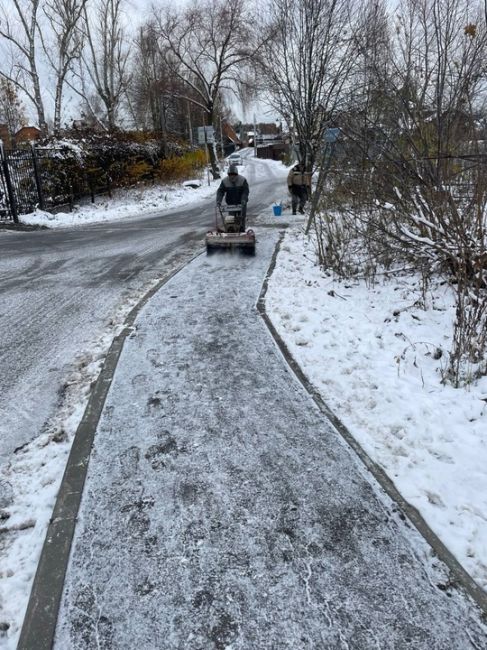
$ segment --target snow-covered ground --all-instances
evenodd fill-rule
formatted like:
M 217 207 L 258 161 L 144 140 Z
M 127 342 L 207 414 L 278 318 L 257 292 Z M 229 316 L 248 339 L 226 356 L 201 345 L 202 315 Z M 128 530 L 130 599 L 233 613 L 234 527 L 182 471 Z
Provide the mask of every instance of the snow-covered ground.
M 91 223 L 100 223 L 127 218 L 133 218 L 135 214 L 142 215 L 159 214 L 164 210 L 170 210 L 203 200 L 214 195 L 217 181 L 208 182 L 206 178 L 187 181 L 187 185 L 161 186 L 156 185 L 152 187 L 138 188 L 130 190 L 115 190 L 111 200 L 108 196 L 96 197 L 96 203 L 84 205 L 75 205 L 73 212 L 53 214 L 39 210 L 21 217 L 21 221 L 27 224 L 45 226 L 49 228 L 63 228 L 81 226 Z
M 414 305 L 420 293 L 415 278 L 393 278 L 368 289 L 362 283 L 339 283 L 321 272 L 315 261 L 312 245 L 305 240 L 299 220 L 294 218 L 294 225 L 287 232 L 266 296 L 266 310 L 297 361 L 327 402 L 377 463 L 381 464 L 407 500 L 418 508 L 428 523 L 481 586 L 487 588 L 487 378 L 466 390 L 443 386 L 440 381 L 452 331 L 453 301 L 445 286 L 430 289 L 426 311 Z M 69 410 L 59 415 L 59 435 L 41 437 L 23 449 L 15 472 L 7 478 L 16 497 L 11 507 L 0 503 L 0 649 L 15 649 L 39 553 L 73 436 L 87 398 L 85 381 L 74 378 Z M 214 196 L 216 181 L 208 185 L 206 178 L 199 188 L 155 188 L 118 193 L 112 201 L 102 199 L 93 206 L 78 207 L 72 214 L 51 215 L 40 211 L 21 220 L 58 228 L 110 220 L 159 211 L 162 198 L 168 209 Z M 98 350 L 87 350 L 86 372 L 91 382 L 98 371 L 104 355 Z M 258 161 L 261 170 L 266 165 L 285 182 L 286 169 L 274 161 Z M 5 549 L 3 530 L 22 530 L 10 547 Z M 276 218 L 270 213 L 256 223 Z M 283 221 L 290 217 L 285 209 Z
M 487 586 L 487 377 L 466 389 L 455 389 L 440 382 L 451 343 L 454 313 L 453 295 L 446 284 L 430 287 L 426 297 L 426 310 L 417 305 L 422 293 L 416 276 L 384 278 L 372 287 L 366 287 L 365 282 L 339 282 L 320 270 L 316 263 L 313 246 L 298 226 L 287 232 L 267 294 L 266 307 L 279 333 L 313 385 L 374 461 L 382 466 L 406 500 L 418 509 L 430 526 L 483 589 Z

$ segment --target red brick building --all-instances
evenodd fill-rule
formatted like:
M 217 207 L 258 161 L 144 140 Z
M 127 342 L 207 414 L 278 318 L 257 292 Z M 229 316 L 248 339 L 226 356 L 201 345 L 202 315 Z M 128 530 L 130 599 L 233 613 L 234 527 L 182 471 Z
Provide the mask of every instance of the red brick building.
M 41 138 L 41 131 L 37 127 L 31 126 L 25 126 L 15 133 L 14 138 L 16 145 L 23 143 L 27 143 L 31 142 L 36 141 Z

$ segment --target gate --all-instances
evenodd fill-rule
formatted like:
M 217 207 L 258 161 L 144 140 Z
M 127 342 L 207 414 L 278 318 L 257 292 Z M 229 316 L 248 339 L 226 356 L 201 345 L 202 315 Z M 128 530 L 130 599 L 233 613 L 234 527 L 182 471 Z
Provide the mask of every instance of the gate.
M 18 223 L 18 214 L 31 212 L 42 203 L 39 183 L 34 152 L 27 149 L 6 150 L 0 145 L 0 190 L 2 194 L 0 201 L 1 216 Z
M 10 170 L 6 158 L 5 151 L 0 140 L 0 219 L 8 219 L 18 223 L 18 215 L 16 207 L 16 200 L 15 193 L 10 174 Z

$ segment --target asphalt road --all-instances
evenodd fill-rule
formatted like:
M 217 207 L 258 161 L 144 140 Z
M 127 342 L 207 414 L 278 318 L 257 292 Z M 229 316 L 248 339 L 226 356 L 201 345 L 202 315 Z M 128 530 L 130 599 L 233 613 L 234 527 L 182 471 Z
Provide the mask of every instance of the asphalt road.
M 110 337 L 128 309 L 142 294 L 151 282 L 181 265 L 202 247 L 205 232 L 212 225 L 214 217 L 214 201 L 208 201 L 201 205 L 145 218 L 135 216 L 131 219 L 72 229 L 29 232 L 0 232 L 0 329 L 2 337 L 0 352 L 0 465 L 10 458 L 13 452 L 43 432 L 49 432 L 65 401 L 66 382 L 78 369 L 106 351 L 107 341 L 99 348 L 101 337 Z M 279 183 L 275 179 L 260 177 L 259 162 L 249 159 L 245 172 L 251 185 L 251 200 L 249 204 L 249 220 L 272 201 L 272 191 L 279 191 Z
M 378 489 L 290 371 L 254 307 L 278 236 L 272 232 L 260 234 L 256 258 L 233 256 L 198 257 L 151 298 L 138 317 L 135 330 L 126 341 L 98 427 L 74 541 L 56 637 L 55 649 L 223 650 L 384 649 L 462 650 L 487 648 L 487 640 L 480 627 L 478 611 L 457 591 L 440 587 L 437 575 L 420 558 L 425 552 Z
M 87 227 L 75 230 L 5 233 L 0 236 L 0 291 L 1 299 L 0 328 L 2 335 L 0 358 L 0 459 L 5 460 L 16 449 L 48 428 L 50 420 L 62 404 L 64 383 L 67 376 L 89 357 L 99 337 L 108 332 L 118 310 L 131 301 L 149 281 L 177 262 L 179 256 L 198 240 L 211 219 L 208 208 L 195 216 L 184 212 L 148 220 Z

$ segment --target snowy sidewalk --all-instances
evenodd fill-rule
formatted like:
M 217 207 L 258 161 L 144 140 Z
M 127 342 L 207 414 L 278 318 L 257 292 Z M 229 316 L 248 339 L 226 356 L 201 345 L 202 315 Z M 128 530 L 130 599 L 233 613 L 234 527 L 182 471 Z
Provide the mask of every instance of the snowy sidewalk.
M 254 307 L 277 240 L 276 231 L 260 235 L 256 257 L 200 256 L 167 284 L 150 301 L 138 317 L 134 334 L 126 341 L 98 428 L 79 516 L 57 630 L 55 648 L 211 649 L 398 648 L 487 648 L 476 610 L 455 590 L 447 594 L 435 585 L 440 576 L 417 559 L 425 550 L 364 475 L 364 470 L 292 375 Z

